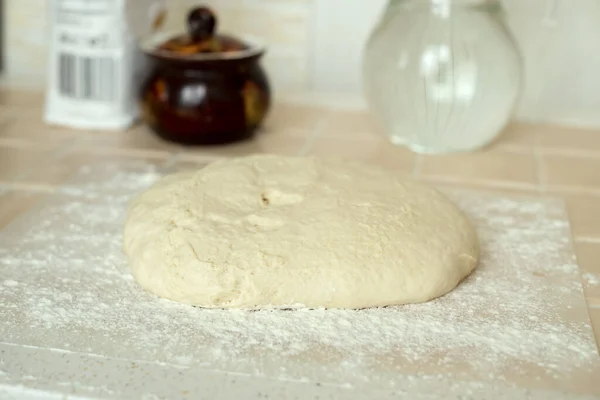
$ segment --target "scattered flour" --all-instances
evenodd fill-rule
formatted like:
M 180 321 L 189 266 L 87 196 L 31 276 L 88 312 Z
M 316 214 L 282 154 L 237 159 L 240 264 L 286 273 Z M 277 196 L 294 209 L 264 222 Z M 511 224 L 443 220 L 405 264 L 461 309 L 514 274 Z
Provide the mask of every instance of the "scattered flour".
M 449 295 L 425 304 L 366 310 L 317 310 L 241 311 L 205 310 L 174 303 L 143 292 L 132 279 L 121 251 L 123 217 L 128 200 L 158 177 L 157 171 L 131 168 L 126 174 L 122 169 L 87 169 L 68 185 L 68 193 L 55 196 L 0 233 L 0 271 L 5 278 L 0 307 L 3 341 L 185 366 L 196 365 L 234 372 L 342 383 L 362 381 L 393 388 L 399 376 L 418 376 L 422 379 L 446 378 L 473 381 L 516 381 L 526 372 L 543 386 L 568 389 L 573 376 L 598 374 L 598 354 L 585 312 L 582 290 L 569 241 L 569 230 L 561 203 L 550 200 L 501 198 L 491 195 L 458 191 L 449 193 L 473 220 L 478 229 L 483 249 L 481 266 Z
M 584 282 L 589 286 L 599 286 L 600 284 L 600 279 L 597 275 L 590 273 L 584 273 L 582 276 Z

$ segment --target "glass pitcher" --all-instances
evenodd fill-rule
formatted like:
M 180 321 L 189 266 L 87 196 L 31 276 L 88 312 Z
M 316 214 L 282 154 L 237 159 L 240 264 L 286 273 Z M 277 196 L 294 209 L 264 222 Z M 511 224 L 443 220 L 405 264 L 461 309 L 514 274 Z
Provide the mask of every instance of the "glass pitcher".
M 404 145 L 419 153 L 448 153 L 474 150 L 483 147 L 495 139 L 510 119 L 520 91 L 522 71 L 521 58 L 514 41 L 504 22 L 503 9 L 498 0 L 390 0 L 386 12 L 367 43 L 364 55 L 364 85 L 366 98 L 373 113 L 383 126 L 391 141 L 396 144 Z

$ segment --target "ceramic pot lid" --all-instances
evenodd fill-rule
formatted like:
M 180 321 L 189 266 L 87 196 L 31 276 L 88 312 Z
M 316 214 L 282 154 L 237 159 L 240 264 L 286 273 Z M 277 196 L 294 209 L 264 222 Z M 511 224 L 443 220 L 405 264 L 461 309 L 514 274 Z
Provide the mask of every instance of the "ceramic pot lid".
M 168 58 L 198 60 L 238 59 L 251 56 L 264 51 L 263 47 L 254 40 L 250 38 L 241 39 L 234 36 L 217 33 L 218 21 L 216 15 L 213 10 L 205 6 L 199 6 L 191 9 L 182 19 L 180 14 L 176 22 L 174 13 L 170 13 L 164 0 L 147 0 L 144 10 L 139 10 L 139 2 L 136 6 L 133 1 L 128 2 L 128 18 L 143 51 L 156 56 Z

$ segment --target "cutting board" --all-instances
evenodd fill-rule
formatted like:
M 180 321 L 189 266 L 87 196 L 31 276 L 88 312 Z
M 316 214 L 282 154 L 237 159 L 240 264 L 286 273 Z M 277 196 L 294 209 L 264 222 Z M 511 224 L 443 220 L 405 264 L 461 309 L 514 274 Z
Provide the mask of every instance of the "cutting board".
M 600 365 L 571 245 L 569 227 L 561 200 L 502 196 L 492 193 L 456 190 L 446 192 L 476 224 L 482 245 L 481 266 L 455 290 L 441 298 L 424 304 L 365 310 L 226 311 L 200 309 L 160 299 L 140 289 L 132 278 L 121 250 L 123 219 L 128 201 L 164 173 L 147 163 L 87 165 L 41 204 L 6 227 L 0 234 L 0 398 L 45 397 L 69 393 L 89 398 L 114 398 L 118 397 L 235 399 L 342 398 L 354 399 L 423 398 L 592 399 L 600 395 Z

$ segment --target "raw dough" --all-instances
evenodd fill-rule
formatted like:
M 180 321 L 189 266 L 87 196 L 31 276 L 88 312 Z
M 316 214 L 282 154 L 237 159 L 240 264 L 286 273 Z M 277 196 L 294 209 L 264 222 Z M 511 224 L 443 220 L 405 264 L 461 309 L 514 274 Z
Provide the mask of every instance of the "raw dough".
M 165 177 L 136 199 L 130 208 L 124 230 L 124 249 L 130 261 L 133 274 L 141 286 L 156 295 L 180 302 L 205 307 L 238 308 L 287 308 L 291 307 L 362 308 L 424 302 L 449 292 L 477 266 L 479 247 L 475 230 L 460 210 L 445 197 L 433 189 L 400 178 L 392 172 L 352 162 L 263 155 L 216 162 L 199 171 L 185 172 Z

